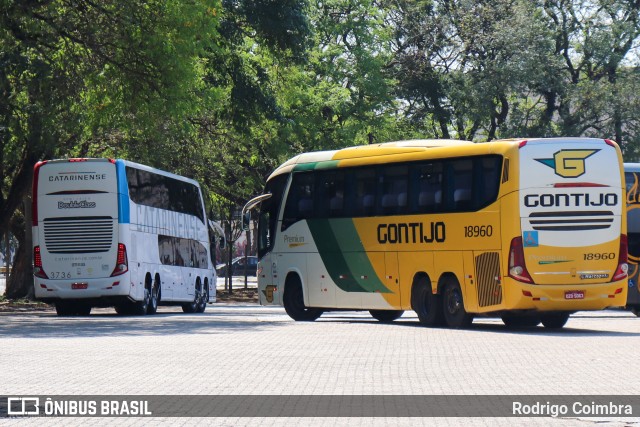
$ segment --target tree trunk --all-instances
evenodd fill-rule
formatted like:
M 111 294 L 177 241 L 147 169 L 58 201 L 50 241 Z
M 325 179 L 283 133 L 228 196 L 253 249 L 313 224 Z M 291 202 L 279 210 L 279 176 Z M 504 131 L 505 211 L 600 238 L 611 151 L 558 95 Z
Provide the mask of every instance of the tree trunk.
M 23 207 L 24 217 L 22 221 L 15 215 L 12 224 L 12 231 L 18 242 L 18 247 L 14 258 L 10 276 L 8 276 L 6 286 L 6 296 L 10 299 L 17 299 L 21 298 L 34 299 L 34 287 L 32 259 L 32 248 L 33 244 L 32 235 L 32 208 L 30 194 L 23 199 Z

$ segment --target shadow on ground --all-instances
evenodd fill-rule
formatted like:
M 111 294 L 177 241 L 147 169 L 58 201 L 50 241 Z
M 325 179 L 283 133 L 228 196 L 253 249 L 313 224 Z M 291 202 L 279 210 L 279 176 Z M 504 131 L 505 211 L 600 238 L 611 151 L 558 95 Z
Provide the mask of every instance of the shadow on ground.
M 21 313 L 0 313 L 0 337 L 41 338 L 91 337 L 106 336 L 130 336 L 207 335 L 232 333 L 242 331 L 276 327 L 284 324 L 282 320 L 287 320 L 278 309 L 265 311 L 260 307 L 250 304 L 210 304 L 203 314 L 183 314 L 179 308 L 169 307 L 159 307 L 157 314 L 149 316 L 123 316 L 116 314 L 113 309 L 95 309 L 89 317 L 58 317 L 54 311 L 36 311 Z

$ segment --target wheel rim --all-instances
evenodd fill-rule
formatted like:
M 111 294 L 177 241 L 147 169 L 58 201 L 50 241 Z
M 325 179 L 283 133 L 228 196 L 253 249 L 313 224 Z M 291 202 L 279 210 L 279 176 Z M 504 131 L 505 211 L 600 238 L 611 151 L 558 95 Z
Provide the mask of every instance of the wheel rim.
M 153 289 L 152 290 L 150 303 L 153 310 L 155 310 L 157 309 L 158 301 L 158 287 L 154 285 Z
M 447 295 L 447 307 L 448 311 L 451 315 L 455 315 L 460 311 L 461 303 L 461 297 L 460 292 L 456 289 L 451 289 Z
M 199 305 L 201 302 L 202 296 L 201 287 L 200 285 L 196 285 L 195 291 L 195 295 L 194 302 L 196 306 L 200 306 Z

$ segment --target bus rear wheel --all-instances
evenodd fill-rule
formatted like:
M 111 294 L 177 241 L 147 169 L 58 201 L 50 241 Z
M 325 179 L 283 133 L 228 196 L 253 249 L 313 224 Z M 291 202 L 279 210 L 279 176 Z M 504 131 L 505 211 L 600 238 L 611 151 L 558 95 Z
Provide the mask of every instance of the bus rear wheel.
M 150 304 L 151 297 L 151 293 L 149 288 L 145 286 L 143 301 L 138 301 L 131 303 L 131 314 L 138 315 L 146 315 L 148 311 L 148 308 Z
M 285 292 L 283 298 L 283 302 L 285 310 L 292 319 L 296 321 L 314 321 L 322 315 L 323 311 L 316 308 L 310 308 L 305 306 L 302 288 L 299 278 L 295 275 L 290 278 L 288 278 L 285 287 Z
M 205 283 L 205 285 L 203 288 L 203 292 L 201 292 L 201 296 L 200 300 L 197 305 L 196 312 L 199 313 L 204 313 L 205 310 L 209 299 L 209 292 L 208 287 Z
M 157 313 L 158 304 L 160 299 L 160 282 L 157 276 L 152 285 L 150 294 L 149 303 L 147 307 L 147 314 L 152 315 Z
M 388 323 L 393 321 L 399 318 L 404 314 L 404 310 L 368 310 L 372 317 L 379 321 L 384 323 Z
M 425 277 L 421 277 L 416 281 L 412 291 L 412 307 L 418 316 L 420 323 L 425 326 L 440 326 L 444 323 L 442 307 L 440 297 L 439 295 L 433 294 L 429 280 Z
M 570 316 L 570 313 L 559 312 L 561 313 L 554 313 L 546 314 L 541 317 L 542 324 L 547 328 L 552 329 L 560 329 L 564 327 Z
M 449 328 L 462 328 L 469 327 L 473 320 L 473 315 L 467 313 L 464 307 L 463 295 L 457 279 L 450 277 L 445 279 L 443 295 L 443 309 L 445 322 Z
M 201 296 L 202 293 L 201 286 L 199 279 L 196 282 L 194 292 L 194 300 L 191 302 L 182 304 L 182 309 L 184 313 L 196 313 L 200 302 L 202 297 Z

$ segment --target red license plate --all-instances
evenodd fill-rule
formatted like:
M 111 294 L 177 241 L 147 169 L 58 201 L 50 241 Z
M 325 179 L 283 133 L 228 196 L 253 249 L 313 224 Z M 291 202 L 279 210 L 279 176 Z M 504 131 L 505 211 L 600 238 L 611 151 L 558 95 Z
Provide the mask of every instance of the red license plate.
M 88 287 L 88 283 L 73 283 L 71 286 L 71 287 L 73 290 L 82 289 L 87 289 Z
M 570 300 L 580 299 L 584 299 L 585 295 L 585 291 L 579 290 L 574 290 L 572 291 L 565 291 L 565 299 Z

